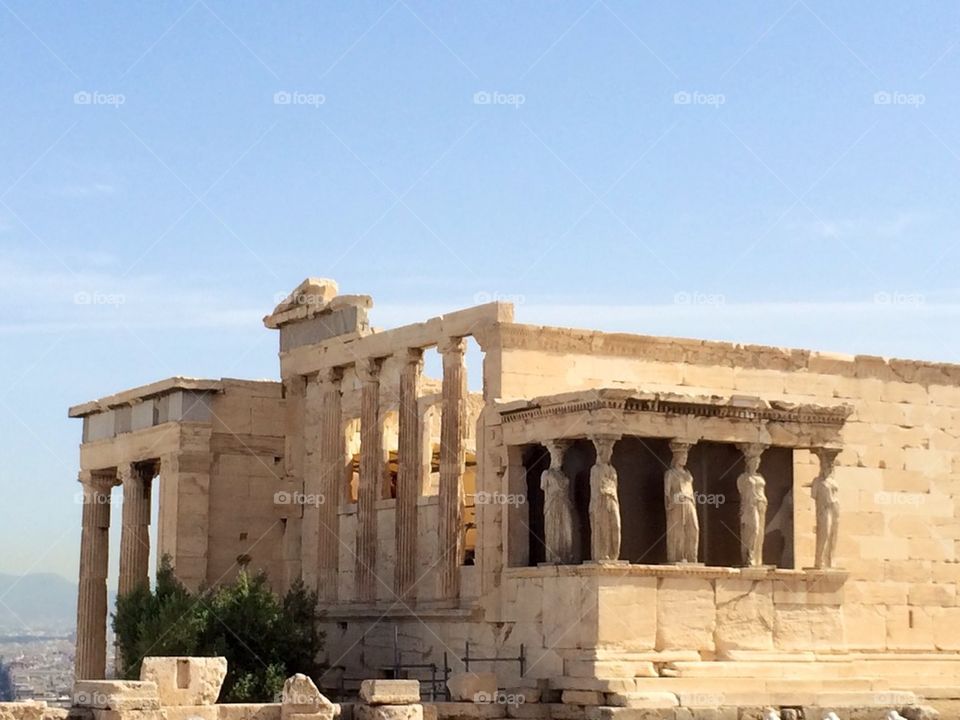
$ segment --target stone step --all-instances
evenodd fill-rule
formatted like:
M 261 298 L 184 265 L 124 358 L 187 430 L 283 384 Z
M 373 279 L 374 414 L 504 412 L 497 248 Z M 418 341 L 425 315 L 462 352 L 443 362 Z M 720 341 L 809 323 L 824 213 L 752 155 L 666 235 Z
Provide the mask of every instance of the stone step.
M 684 692 L 718 696 L 728 692 L 751 691 L 761 689 L 767 692 L 779 692 L 860 691 L 885 691 L 889 689 L 889 683 L 885 680 L 874 678 L 840 678 L 825 676 L 817 679 L 793 679 L 783 678 L 761 679 L 735 678 L 692 678 L 688 677 L 648 679 L 639 677 L 636 681 L 637 690 L 641 692 Z
M 756 707 L 771 706 L 817 706 L 823 708 L 864 708 L 877 707 L 886 708 L 917 704 L 918 700 L 915 694 L 907 692 L 894 693 L 885 692 L 829 690 L 825 691 L 795 690 L 748 690 L 744 689 L 720 694 L 720 706 Z M 677 696 L 681 706 L 692 707 L 717 707 L 716 698 L 708 693 L 677 692 Z
M 678 662 L 671 665 L 679 677 L 754 678 L 801 678 L 870 676 L 874 674 L 866 672 L 851 661 L 823 663 L 814 661 L 803 662 L 749 661 L 702 661 L 693 663 L 689 662 Z
M 920 659 L 915 656 L 910 659 L 874 658 L 858 660 L 858 664 L 865 674 L 896 678 L 915 678 L 922 681 L 926 679 L 935 685 L 943 685 L 942 678 L 952 678 L 960 680 L 960 658 L 954 659 L 947 658 L 939 659 Z M 942 682 L 935 681 L 938 677 Z

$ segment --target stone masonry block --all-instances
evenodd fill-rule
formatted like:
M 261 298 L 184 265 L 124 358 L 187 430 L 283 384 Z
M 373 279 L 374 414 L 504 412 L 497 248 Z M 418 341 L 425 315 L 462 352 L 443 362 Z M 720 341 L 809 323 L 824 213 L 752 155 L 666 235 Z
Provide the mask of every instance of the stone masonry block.
M 210 705 L 216 703 L 227 671 L 227 660 L 222 657 L 148 657 L 143 660 L 141 671 L 141 680 L 155 683 L 158 690 L 160 701 L 163 706 L 187 706 Z
M 130 710 L 157 710 L 160 706 L 157 683 L 149 681 L 102 680 L 81 680 L 74 684 L 73 705 L 81 707 L 119 711 Z
M 353 710 L 355 720 L 423 720 L 423 706 L 419 704 L 391 705 L 372 705 L 356 704 Z
M 362 681 L 360 689 L 360 698 L 369 705 L 395 705 L 414 704 L 420 702 L 420 684 L 418 680 L 398 680 L 371 679 Z

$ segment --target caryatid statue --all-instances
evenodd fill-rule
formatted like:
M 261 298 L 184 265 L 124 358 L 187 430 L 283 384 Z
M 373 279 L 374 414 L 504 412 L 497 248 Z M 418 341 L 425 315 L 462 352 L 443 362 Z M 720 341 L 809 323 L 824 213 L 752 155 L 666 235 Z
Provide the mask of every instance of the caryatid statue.
M 749 567 L 757 567 L 763 565 L 763 546 L 767 507 L 767 500 L 765 490 L 765 478 L 758 472 L 762 453 L 766 446 L 758 443 L 745 443 L 740 445 L 740 449 L 744 456 L 746 469 L 737 479 L 737 486 L 740 498 L 740 508 L 741 554 L 743 565 Z
M 837 541 L 837 533 L 840 507 L 838 495 L 839 488 L 833 476 L 836 458 L 840 451 L 836 449 L 818 448 L 815 452 L 819 458 L 820 469 L 811 486 L 811 493 L 815 503 L 816 515 L 816 545 L 815 568 L 832 568 Z
M 596 448 L 596 461 L 590 472 L 590 499 L 589 512 L 591 527 L 591 560 L 596 561 L 619 561 L 621 539 L 621 523 L 618 493 L 618 475 L 611 462 L 613 447 L 619 436 L 613 435 L 599 435 L 591 438 Z
M 690 447 L 690 443 L 675 440 L 670 443 L 672 458 L 671 465 L 664 475 L 664 495 L 666 518 L 667 561 L 671 563 L 686 562 L 696 563 L 698 559 L 699 535 L 699 524 L 692 475 L 686 467 Z
M 570 478 L 562 471 L 562 464 L 567 443 L 562 441 L 549 441 L 544 444 L 549 452 L 551 460 L 550 467 L 541 474 L 541 487 L 544 493 L 544 528 L 547 562 L 567 564 L 576 562 L 574 526 L 575 512 L 571 493 Z

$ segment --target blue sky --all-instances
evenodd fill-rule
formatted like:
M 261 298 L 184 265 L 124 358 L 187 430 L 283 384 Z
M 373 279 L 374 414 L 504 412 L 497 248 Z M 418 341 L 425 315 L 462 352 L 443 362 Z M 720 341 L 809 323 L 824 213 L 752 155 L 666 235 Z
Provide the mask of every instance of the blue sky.
M 210 0 L 161 3 L 0 1 L 0 348 L 0 548 L 0 572 L 51 571 L 75 577 L 80 511 L 74 500 L 80 424 L 66 418 L 66 406 L 169 375 L 277 377 L 276 336 L 259 322 L 279 298 L 307 275 L 334 277 L 343 291 L 373 294 L 375 324 L 386 327 L 492 298 L 513 299 L 523 321 L 958 361 L 957 237 L 960 182 L 960 7 L 956 3 L 832 2 L 813 0 L 712 3 L 564 2 L 470 2 L 232 3 Z

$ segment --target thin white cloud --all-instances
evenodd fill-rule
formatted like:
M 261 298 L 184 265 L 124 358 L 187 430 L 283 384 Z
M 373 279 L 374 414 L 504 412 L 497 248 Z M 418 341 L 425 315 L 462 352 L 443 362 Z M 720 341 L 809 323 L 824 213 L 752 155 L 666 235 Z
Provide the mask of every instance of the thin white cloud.
M 871 218 L 851 218 L 819 219 L 815 221 L 810 229 L 815 235 L 828 239 L 851 238 L 866 238 L 875 237 L 887 239 L 898 239 L 921 227 L 931 219 L 931 214 L 924 212 L 912 210 L 899 212 L 889 217 Z

